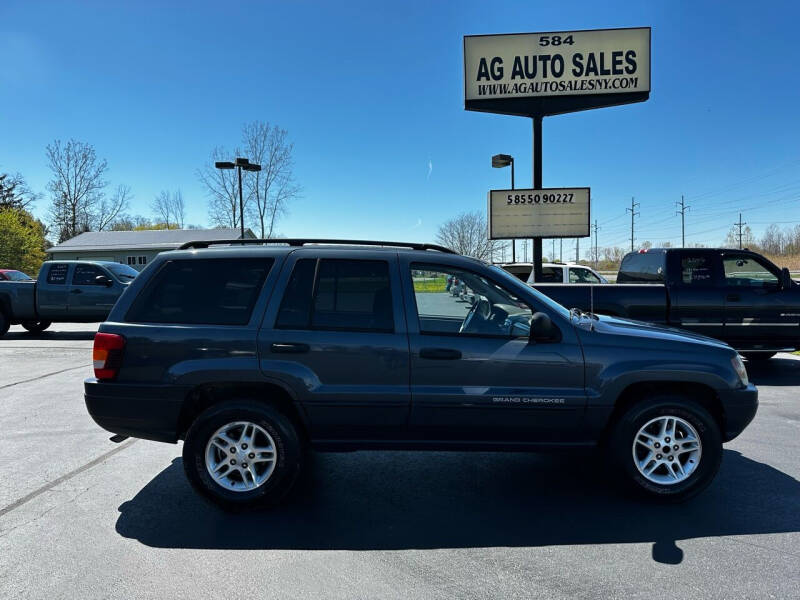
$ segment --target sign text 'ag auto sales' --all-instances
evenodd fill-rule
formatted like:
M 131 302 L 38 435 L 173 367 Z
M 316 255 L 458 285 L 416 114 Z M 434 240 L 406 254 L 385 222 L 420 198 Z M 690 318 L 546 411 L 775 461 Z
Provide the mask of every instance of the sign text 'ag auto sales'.
M 550 110 L 555 104 L 545 105 L 544 109 L 528 111 L 549 114 L 645 99 L 650 90 L 650 28 L 619 29 L 541 33 L 464 36 L 465 105 L 467 109 L 487 110 L 487 101 L 502 101 L 575 96 L 599 96 L 620 95 L 619 99 L 579 100 L 574 107 L 566 106 Z M 489 112 L 518 112 L 494 109 Z

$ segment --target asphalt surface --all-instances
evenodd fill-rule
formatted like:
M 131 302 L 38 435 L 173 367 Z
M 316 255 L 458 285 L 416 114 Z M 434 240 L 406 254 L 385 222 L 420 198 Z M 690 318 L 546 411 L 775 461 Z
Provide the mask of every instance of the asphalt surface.
M 761 392 L 761 408 L 751 427 L 726 447 L 721 471 L 712 486 L 694 501 L 678 506 L 651 505 L 634 500 L 610 485 L 601 460 L 593 457 L 489 453 L 379 453 L 317 454 L 308 479 L 293 504 L 271 512 L 232 516 L 207 505 L 192 492 L 184 478 L 178 446 L 136 440 L 114 445 L 85 412 L 81 382 L 90 372 L 93 325 L 57 325 L 36 340 L 14 326 L 0 344 L 0 598 L 304 598 L 800 598 L 800 360 L 786 355 L 749 369 Z

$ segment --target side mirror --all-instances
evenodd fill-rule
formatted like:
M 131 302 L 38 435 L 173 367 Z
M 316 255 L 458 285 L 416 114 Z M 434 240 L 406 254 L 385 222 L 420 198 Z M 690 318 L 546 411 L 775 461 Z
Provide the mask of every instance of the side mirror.
M 780 285 L 781 289 L 789 289 L 792 285 L 791 275 L 788 268 L 783 268 L 781 271 L 781 276 Z
M 530 333 L 530 342 L 545 342 L 554 340 L 556 330 L 549 316 L 541 312 L 535 312 L 531 318 Z
M 111 287 L 112 286 L 112 282 L 107 276 L 103 275 L 97 275 L 94 280 L 96 285 L 103 285 L 107 287 Z

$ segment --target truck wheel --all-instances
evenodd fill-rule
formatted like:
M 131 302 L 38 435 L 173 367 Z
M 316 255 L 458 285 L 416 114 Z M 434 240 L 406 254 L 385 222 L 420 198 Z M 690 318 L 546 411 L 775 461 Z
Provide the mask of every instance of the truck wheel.
M 21 326 L 29 332 L 34 334 L 38 334 L 42 332 L 48 328 L 52 323 L 48 321 L 25 321 L 21 323 Z
M 622 416 L 612 432 L 609 449 L 618 472 L 635 491 L 650 498 L 671 502 L 682 502 L 699 493 L 711 483 L 719 468 L 722 456 L 722 441 L 719 427 L 711 415 L 700 405 L 688 398 L 680 396 L 662 395 L 633 405 Z
M 742 355 L 745 359 L 752 362 L 755 361 L 765 361 L 770 359 L 775 356 L 776 352 L 743 352 Z
M 3 311 L 0 309 L 0 338 L 9 330 L 10 326 L 10 322 Z
M 188 431 L 183 448 L 183 463 L 186 474 L 194 489 L 207 499 L 227 510 L 239 510 L 248 508 L 273 506 L 282 500 L 291 489 L 300 471 L 303 456 L 302 447 L 297 431 L 291 421 L 275 408 L 255 401 L 241 400 L 227 402 L 210 407 L 197 418 Z

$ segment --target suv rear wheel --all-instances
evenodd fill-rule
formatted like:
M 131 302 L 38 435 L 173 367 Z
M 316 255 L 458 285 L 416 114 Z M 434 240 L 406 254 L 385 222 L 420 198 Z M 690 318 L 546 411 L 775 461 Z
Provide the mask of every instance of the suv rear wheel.
M 30 333 L 37 334 L 41 333 L 49 327 L 52 323 L 48 321 L 23 321 L 20 325 Z
M 210 407 L 195 420 L 188 432 L 183 447 L 183 461 L 186 474 L 193 487 L 209 500 L 229 510 L 270 506 L 279 502 L 291 489 L 300 471 L 303 452 L 299 436 L 292 422 L 283 414 L 271 406 L 257 402 L 244 400 L 227 402 Z
M 664 395 L 652 398 L 630 407 L 620 419 L 613 431 L 610 442 L 610 449 L 615 463 L 627 482 L 637 491 L 647 496 L 671 502 L 681 502 L 699 493 L 711 483 L 720 466 L 722 454 L 722 441 L 718 425 L 708 411 L 692 400 L 679 396 Z

